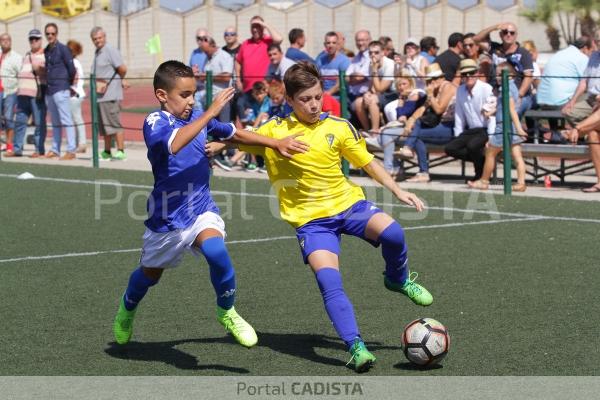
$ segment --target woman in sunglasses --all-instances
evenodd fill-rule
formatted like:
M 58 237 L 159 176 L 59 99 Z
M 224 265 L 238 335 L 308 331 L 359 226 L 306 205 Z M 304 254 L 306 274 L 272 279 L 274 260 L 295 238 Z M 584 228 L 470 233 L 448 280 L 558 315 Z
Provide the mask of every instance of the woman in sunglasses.
M 491 81 L 490 76 L 492 70 L 492 61 L 490 56 L 487 52 L 483 51 L 479 44 L 474 41 L 475 33 L 468 33 L 464 35 L 463 46 L 463 50 L 465 58 L 469 58 L 473 60 L 477 63 L 479 79 L 485 82 Z

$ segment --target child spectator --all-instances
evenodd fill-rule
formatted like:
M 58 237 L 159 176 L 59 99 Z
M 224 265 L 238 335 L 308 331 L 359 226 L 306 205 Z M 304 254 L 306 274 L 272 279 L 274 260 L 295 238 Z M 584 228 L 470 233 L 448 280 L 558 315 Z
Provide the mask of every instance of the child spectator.
M 78 41 L 72 40 L 68 40 L 67 46 L 71 51 L 73 59 L 73 64 L 76 70 L 76 75 L 74 84 L 70 88 L 71 97 L 70 98 L 71 112 L 76 131 L 77 131 L 77 144 L 76 153 L 86 153 L 86 129 L 82 114 L 82 103 L 85 97 L 85 92 L 83 88 L 85 76 L 81 62 L 79 61 L 77 57 L 82 54 L 82 46 Z
M 411 117 L 417 109 L 423 106 L 427 97 L 425 91 L 416 87 L 416 81 L 409 70 L 405 68 L 395 82 L 397 92 L 399 93 L 399 99 L 393 101 L 387 104 L 384 109 L 385 116 L 389 122 L 382 130 L 382 133 L 379 137 L 380 142 L 384 155 L 384 167 L 388 173 L 394 177 L 399 173 L 399 167 L 395 164 L 394 155 L 395 147 L 394 143 L 403 132 L 407 119 Z M 383 132 L 384 128 L 393 128 L 399 128 L 399 132 L 392 134 Z
M 489 185 L 489 180 L 494 169 L 497 156 L 503 149 L 502 106 L 501 73 L 505 68 L 509 73 L 510 116 L 512 121 L 511 128 L 511 147 L 512 157 L 517 169 L 517 184 L 512 186 L 512 190 L 516 192 L 524 192 L 526 189 L 525 178 L 526 170 L 520 144 L 527 139 L 527 134 L 522 127 L 515 106 L 519 99 L 519 91 L 513 78 L 515 71 L 511 64 L 507 63 L 502 63 L 497 68 L 497 78 L 498 85 L 495 110 L 493 107 L 484 107 L 484 115 L 490 118 L 495 114 L 496 124 L 488 124 L 488 133 L 489 137 L 485 155 L 485 161 L 482 175 L 480 180 L 468 181 L 469 188 L 478 189 L 488 189 Z M 510 177 L 505 177 L 505 179 L 510 179 Z

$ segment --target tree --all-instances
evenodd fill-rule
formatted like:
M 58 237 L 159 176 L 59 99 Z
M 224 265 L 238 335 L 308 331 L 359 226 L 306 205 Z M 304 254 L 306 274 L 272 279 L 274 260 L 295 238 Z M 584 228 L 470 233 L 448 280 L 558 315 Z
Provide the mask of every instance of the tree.
M 594 18 L 594 14 L 600 12 L 600 1 L 596 0 L 536 0 L 536 9 L 523 11 L 521 14 L 531 21 L 546 24 L 546 34 L 553 50 L 556 51 L 560 48 L 560 37 L 562 36 L 566 43 L 572 43 L 580 35 L 594 36 L 598 23 Z M 558 20 L 560 31 L 554 24 L 554 20 Z

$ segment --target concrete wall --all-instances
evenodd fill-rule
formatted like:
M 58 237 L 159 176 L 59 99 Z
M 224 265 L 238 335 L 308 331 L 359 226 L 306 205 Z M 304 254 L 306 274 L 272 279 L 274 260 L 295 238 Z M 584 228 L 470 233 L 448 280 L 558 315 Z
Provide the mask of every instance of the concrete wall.
M 254 15 L 260 15 L 284 36 L 284 47 L 288 47 L 287 34 L 290 29 L 297 27 L 303 28 L 308 36 L 305 51 L 314 56 L 321 51 L 324 34 L 330 30 L 342 31 L 346 37 L 346 48 L 354 48 L 353 32 L 361 28 L 369 29 L 375 39 L 383 34 L 393 39 L 396 49 L 401 49 L 403 41 L 409 37 L 435 36 L 443 50 L 449 34 L 456 31 L 465 32 L 476 32 L 487 26 L 503 21 L 514 21 L 519 28 L 519 40 L 533 39 L 541 51 L 549 50 L 543 25 L 531 23 L 519 15 L 524 0 L 517 0 L 516 5 L 500 12 L 486 6 L 484 1 L 473 7 L 463 11 L 448 4 L 448 0 L 442 0 L 437 4 L 423 10 L 408 6 L 407 0 L 399 0 L 381 8 L 374 8 L 366 5 L 359 0 L 351 0 L 335 8 L 330 8 L 311 0 L 306 0 L 283 11 L 267 5 L 265 0 L 258 0 L 253 4 L 236 12 L 229 11 L 214 5 L 214 0 L 206 0 L 203 5 L 184 14 L 176 13 L 160 7 L 158 0 L 151 0 L 151 7 L 121 18 L 121 50 L 131 76 L 142 76 L 151 77 L 160 60 L 159 56 L 146 54 L 144 44 L 154 33 L 159 33 L 162 41 L 163 59 L 179 59 L 187 62 L 190 52 L 196 45 L 194 36 L 197 28 L 206 27 L 215 37 L 218 43 L 223 44 L 222 33 L 227 25 L 236 25 L 241 39 L 249 37 L 249 19 Z M 22 54 L 28 50 L 27 32 L 34 27 L 41 29 L 49 21 L 55 22 L 59 27 L 59 38 L 63 43 L 70 39 L 79 40 L 85 48 L 81 60 L 87 72 L 90 68 L 94 52 L 89 36 L 90 29 L 97 24 L 106 30 L 109 43 L 117 45 L 118 15 L 100 9 L 100 0 L 95 0 L 93 10 L 69 19 L 59 19 L 41 13 L 41 0 L 33 0 L 31 13 L 0 23 L 0 29 L 13 35 L 13 48 Z

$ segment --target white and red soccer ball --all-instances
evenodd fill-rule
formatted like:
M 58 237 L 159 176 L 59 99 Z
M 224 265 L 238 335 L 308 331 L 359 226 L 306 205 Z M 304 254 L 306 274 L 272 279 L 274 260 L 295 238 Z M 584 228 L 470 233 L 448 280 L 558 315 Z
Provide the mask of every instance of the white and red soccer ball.
M 445 357 L 448 352 L 450 343 L 450 338 L 447 330 L 444 325 L 432 318 L 423 318 L 412 321 L 405 328 L 402 337 L 402 348 L 407 359 L 414 364 L 421 366 L 430 366 L 439 362 Z

